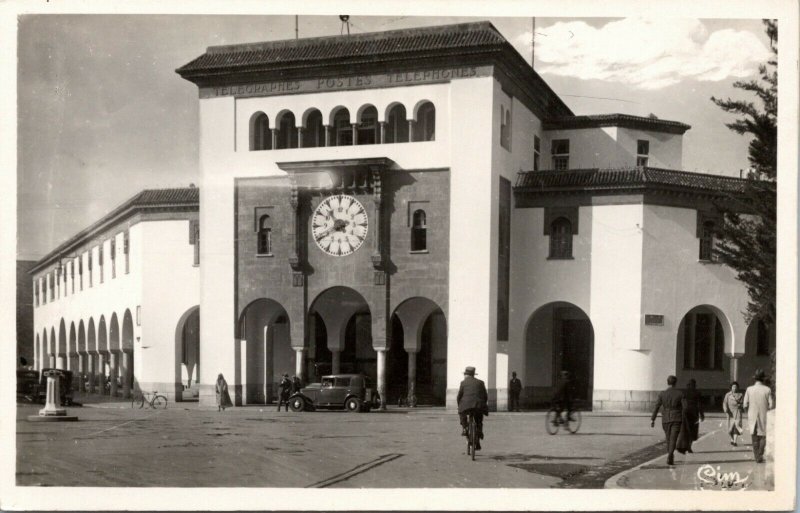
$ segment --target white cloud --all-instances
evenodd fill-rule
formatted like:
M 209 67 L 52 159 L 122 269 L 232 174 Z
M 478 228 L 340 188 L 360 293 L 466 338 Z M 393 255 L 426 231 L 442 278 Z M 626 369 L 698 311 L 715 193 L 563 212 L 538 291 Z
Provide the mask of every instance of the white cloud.
M 610 22 L 597 29 L 582 21 L 559 22 L 547 27 L 536 29 L 536 43 L 537 69 L 540 73 L 624 83 L 643 89 L 660 89 L 687 79 L 703 81 L 719 81 L 727 79 L 747 77 L 757 72 L 758 66 L 770 57 L 769 49 L 752 32 L 724 29 L 710 33 L 699 19 L 658 19 L 628 18 Z M 517 43 L 530 45 L 531 32 L 519 36 Z

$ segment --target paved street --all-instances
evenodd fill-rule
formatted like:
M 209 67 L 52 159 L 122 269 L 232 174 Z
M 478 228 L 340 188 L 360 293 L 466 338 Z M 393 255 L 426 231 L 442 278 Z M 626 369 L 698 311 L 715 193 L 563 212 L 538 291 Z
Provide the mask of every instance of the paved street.
M 475 462 L 468 461 L 456 416 L 441 409 L 392 409 L 385 413 L 349 414 L 344 412 L 282 413 L 260 407 L 235 408 L 222 413 L 201 409 L 191 403 L 171 404 L 168 410 L 132 409 L 124 403 L 106 403 L 68 410 L 81 418 L 78 423 L 30 423 L 23 419 L 39 409 L 35 405 L 18 406 L 18 436 L 17 477 L 19 485 L 75 486 L 102 486 L 403 487 L 552 487 L 601 488 L 610 477 L 664 453 L 661 429 L 650 429 L 648 417 L 585 413 L 580 433 L 573 435 L 562 432 L 552 437 L 544 431 L 544 413 L 493 413 L 486 421 L 487 436 Z

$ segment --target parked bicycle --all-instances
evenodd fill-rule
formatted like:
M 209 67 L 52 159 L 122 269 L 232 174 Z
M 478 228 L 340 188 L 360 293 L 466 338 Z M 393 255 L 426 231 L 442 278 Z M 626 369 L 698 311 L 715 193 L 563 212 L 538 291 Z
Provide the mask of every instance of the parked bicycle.
M 546 418 L 546 426 L 547 432 L 551 435 L 555 435 L 562 425 L 572 434 L 578 433 L 582 420 L 580 411 L 574 410 L 565 411 L 563 415 L 561 409 L 554 405 L 550 409 L 547 413 Z
M 157 409 L 166 409 L 168 401 L 166 397 L 162 395 L 159 395 L 157 391 L 153 391 L 152 393 L 144 392 L 139 392 L 132 395 L 132 408 L 138 405 L 138 408 L 142 409 L 146 403 L 150 408 Z

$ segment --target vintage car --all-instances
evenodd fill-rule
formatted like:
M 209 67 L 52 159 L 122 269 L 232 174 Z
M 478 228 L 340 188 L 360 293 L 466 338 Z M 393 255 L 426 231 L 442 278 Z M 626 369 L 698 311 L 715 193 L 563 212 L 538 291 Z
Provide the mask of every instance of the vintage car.
M 336 374 L 322 377 L 321 382 L 310 384 L 291 396 L 289 400 L 289 406 L 294 412 L 307 411 L 312 411 L 316 409 L 344 409 L 351 412 L 368 412 L 371 408 L 379 406 L 380 402 L 379 396 L 371 379 L 363 374 Z
M 57 369 L 44 368 L 40 371 L 17 371 L 17 394 L 19 399 L 21 396 L 42 404 L 46 403 L 47 379 L 44 372 Z M 71 371 L 63 370 L 59 370 L 63 376 L 59 384 L 60 400 L 62 405 L 73 406 L 73 389 L 72 385 L 73 375 Z

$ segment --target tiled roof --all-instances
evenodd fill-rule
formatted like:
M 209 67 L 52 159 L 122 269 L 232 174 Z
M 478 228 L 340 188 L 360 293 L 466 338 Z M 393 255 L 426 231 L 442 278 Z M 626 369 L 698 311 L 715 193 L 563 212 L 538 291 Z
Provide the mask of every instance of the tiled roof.
M 169 210 L 199 210 L 199 190 L 196 186 L 187 188 L 149 189 L 143 190 L 120 205 L 91 225 L 63 242 L 37 262 L 31 272 L 37 271 L 56 260 L 63 254 L 69 252 L 73 247 L 78 246 L 88 239 L 107 229 L 114 224 L 131 215 L 138 212 Z
M 188 77 L 196 72 L 293 67 L 330 61 L 339 63 L 343 61 L 368 62 L 382 58 L 459 49 L 497 48 L 507 42 L 490 22 L 477 22 L 460 24 L 357 34 L 345 36 L 333 36 L 208 47 L 206 53 L 176 70 L 181 76 Z
M 724 176 L 646 167 L 619 169 L 587 169 L 532 171 L 519 173 L 515 188 L 522 191 L 545 192 L 584 190 L 624 190 L 650 188 L 663 188 L 684 189 L 716 193 L 735 192 L 743 191 L 746 180 Z
M 654 117 L 635 116 L 619 113 L 615 114 L 569 116 L 547 119 L 543 124 L 544 130 L 592 128 L 612 126 L 681 134 L 688 130 L 692 126 L 676 121 L 665 120 Z

